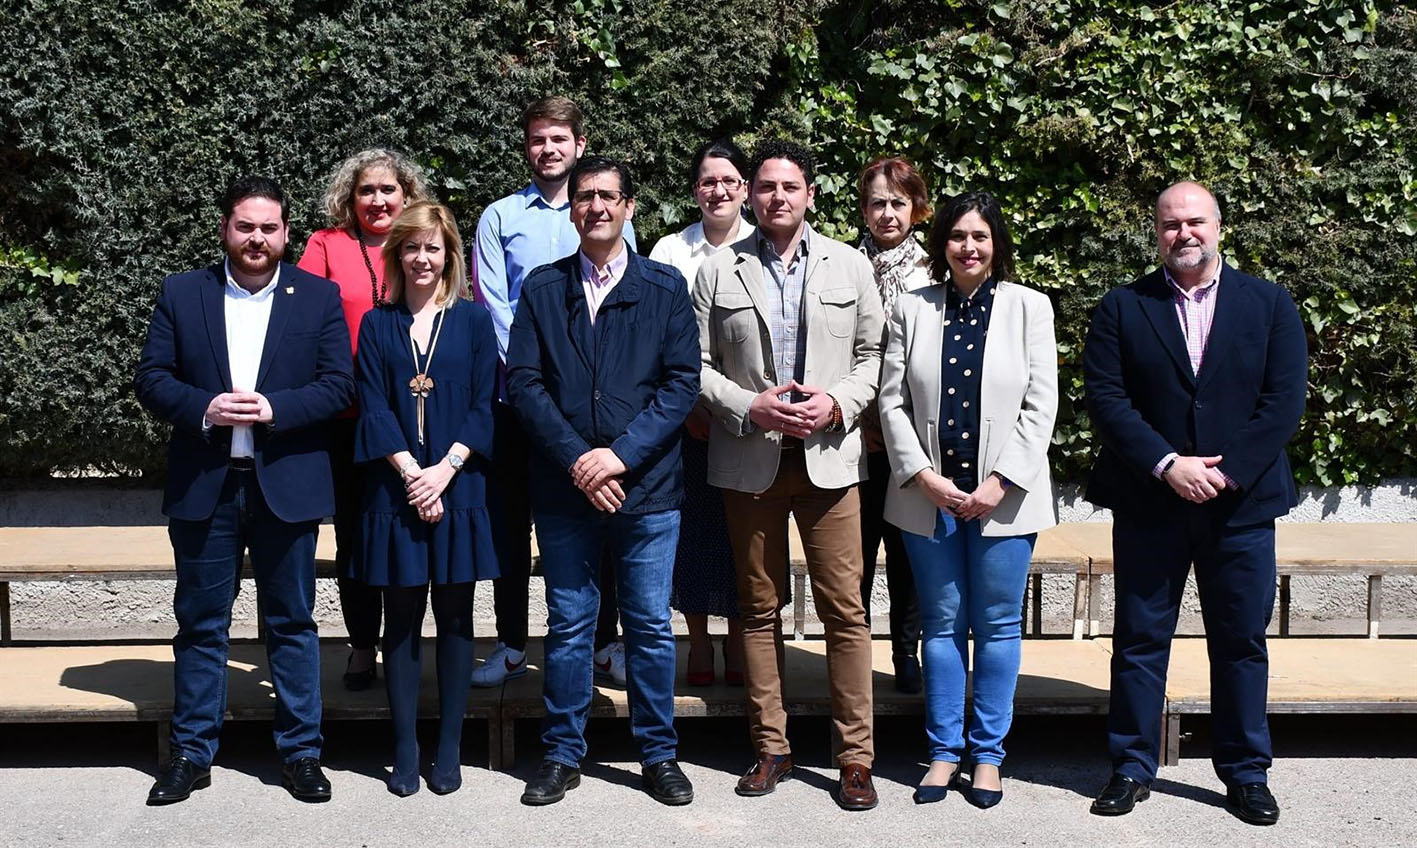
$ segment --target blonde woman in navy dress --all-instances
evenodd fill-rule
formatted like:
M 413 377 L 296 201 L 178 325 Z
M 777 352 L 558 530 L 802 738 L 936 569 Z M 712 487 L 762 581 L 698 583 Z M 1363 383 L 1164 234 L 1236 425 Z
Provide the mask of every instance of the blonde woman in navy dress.
M 387 786 L 403 797 L 418 791 L 420 760 L 415 730 L 421 670 L 420 634 L 430 588 L 437 632 L 436 656 L 440 714 L 439 740 L 428 777 L 429 789 L 443 795 L 460 787 L 460 739 L 474 657 L 472 613 L 475 581 L 498 577 L 486 502 L 485 477 L 493 441 L 492 404 L 496 388 L 497 348 L 491 318 L 482 305 L 459 298 L 467 279 L 461 239 L 450 211 L 426 201 L 408 206 L 389 231 L 384 252 L 389 304 L 366 313 L 360 328 L 357 364 L 360 412 L 354 459 L 369 463 L 365 493 L 363 582 L 383 588 L 385 609 L 384 668 L 395 739 L 394 764 Z

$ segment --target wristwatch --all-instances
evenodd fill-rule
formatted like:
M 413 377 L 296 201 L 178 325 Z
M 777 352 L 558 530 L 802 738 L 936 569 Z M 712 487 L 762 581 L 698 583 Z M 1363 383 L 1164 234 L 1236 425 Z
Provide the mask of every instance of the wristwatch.
M 464 464 L 464 460 L 462 457 L 450 452 L 446 457 L 449 464 L 455 472 L 462 470 Z

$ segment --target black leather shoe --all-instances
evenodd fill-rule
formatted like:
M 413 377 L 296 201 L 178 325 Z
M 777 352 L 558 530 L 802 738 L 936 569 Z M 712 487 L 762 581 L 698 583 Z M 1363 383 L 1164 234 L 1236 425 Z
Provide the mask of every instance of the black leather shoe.
M 688 805 L 693 799 L 693 788 L 691 783 L 675 760 L 668 760 L 642 768 L 642 785 L 653 798 L 661 803 L 672 806 Z
M 146 803 L 153 806 L 171 804 L 186 800 L 193 791 L 210 786 L 210 770 L 198 768 L 191 760 L 183 756 L 178 756 L 173 758 L 167 767 L 159 776 L 150 790 Z
M 1280 811 L 1277 802 L 1264 783 L 1254 782 L 1227 789 L 1227 808 L 1241 820 L 1254 825 L 1267 826 L 1278 822 Z
M 330 800 L 332 793 L 332 788 L 330 783 L 322 772 L 319 760 L 313 757 L 304 757 L 284 765 L 282 769 L 282 784 L 298 800 L 309 802 L 324 802 Z
M 579 785 L 581 776 L 579 770 L 560 763 L 548 760 L 543 760 L 535 776 L 527 783 L 521 798 L 521 803 L 532 806 L 541 806 L 555 803 L 563 799 L 567 791 L 575 788 Z
M 965 794 L 968 801 L 974 806 L 980 809 L 988 809 L 999 804 L 1003 797 L 1003 790 L 989 790 L 977 788 L 971 782 Z
M 903 656 L 893 657 L 895 672 L 894 684 L 897 691 L 908 694 L 921 693 L 923 686 L 921 666 L 917 656 Z
M 371 658 L 371 664 L 367 669 L 355 671 L 350 669 L 354 657 L 352 652 L 347 660 L 346 669 L 342 676 L 343 685 L 346 690 L 355 692 L 369 690 L 377 676 L 377 664 Z
M 1130 812 L 1136 803 L 1146 800 L 1150 793 L 1149 787 L 1123 775 L 1113 774 L 1110 780 L 1092 803 L 1090 810 L 1094 815 L 1122 815 Z

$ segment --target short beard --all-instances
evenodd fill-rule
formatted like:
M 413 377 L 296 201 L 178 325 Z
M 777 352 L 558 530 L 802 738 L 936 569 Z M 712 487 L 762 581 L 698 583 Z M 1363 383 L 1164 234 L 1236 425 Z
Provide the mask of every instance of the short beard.
M 267 248 L 263 259 L 258 263 L 253 264 L 248 261 L 243 250 L 239 249 L 232 250 L 228 248 L 227 255 L 232 266 L 245 276 L 255 277 L 267 273 L 279 262 L 279 257 Z
M 1164 264 L 1170 269 L 1180 271 L 1188 271 L 1208 265 L 1217 255 L 1217 249 L 1202 247 L 1197 258 L 1193 261 L 1178 255 L 1179 251 L 1172 251 L 1165 256 Z

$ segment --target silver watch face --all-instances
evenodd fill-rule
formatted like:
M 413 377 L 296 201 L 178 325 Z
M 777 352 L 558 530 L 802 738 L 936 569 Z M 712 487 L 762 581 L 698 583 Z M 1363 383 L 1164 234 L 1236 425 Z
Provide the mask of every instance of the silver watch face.
M 461 470 L 464 464 L 464 459 L 454 454 L 448 454 L 448 460 L 451 467 L 456 470 Z

